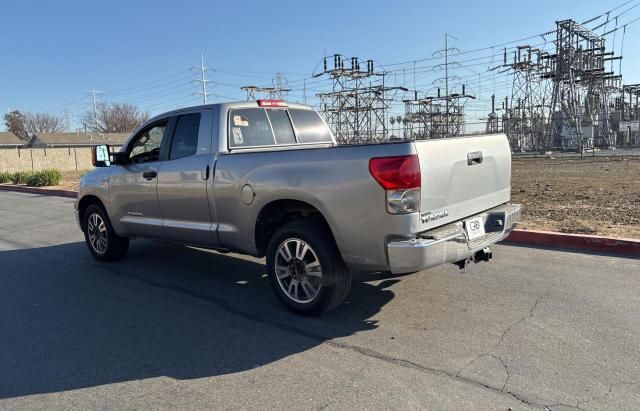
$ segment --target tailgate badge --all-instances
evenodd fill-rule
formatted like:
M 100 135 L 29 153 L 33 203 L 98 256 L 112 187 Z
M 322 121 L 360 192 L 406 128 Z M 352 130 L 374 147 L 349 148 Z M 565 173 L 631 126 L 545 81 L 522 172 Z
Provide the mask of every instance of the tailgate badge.
M 429 212 L 421 214 L 421 221 L 423 224 L 447 217 L 449 216 L 448 211 L 444 210 L 436 212 Z

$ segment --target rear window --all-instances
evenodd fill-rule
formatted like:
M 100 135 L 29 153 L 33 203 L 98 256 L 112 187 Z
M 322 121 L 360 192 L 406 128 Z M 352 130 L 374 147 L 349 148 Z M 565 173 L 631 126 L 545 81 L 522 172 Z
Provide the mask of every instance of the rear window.
M 230 120 L 229 143 L 230 147 L 246 147 L 271 145 L 275 144 L 275 142 L 267 116 L 264 109 L 239 109 L 230 111 Z
M 299 143 L 330 142 L 331 138 L 329 131 L 327 127 L 320 117 L 315 111 L 311 110 L 291 109 L 289 112 L 296 131 L 296 135 Z
M 293 109 L 276 109 L 248 108 L 246 109 L 232 109 L 229 114 L 229 147 L 235 148 L 304 143 L 331 142 L 331 137 L 328 129 L 317 113 L 311 110 Z
M 286 110 L 275 110 L 271 109 L 267 111 L 274 133 L 276 144 L 292 144 L 296 143 L 294 132 Z

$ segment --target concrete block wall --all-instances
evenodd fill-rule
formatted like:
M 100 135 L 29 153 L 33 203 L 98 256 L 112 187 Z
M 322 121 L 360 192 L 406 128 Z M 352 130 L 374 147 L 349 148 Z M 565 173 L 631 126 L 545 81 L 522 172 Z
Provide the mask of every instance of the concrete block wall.
M 55 168 L 61 171 L 79 171 L 91 169 L 91 147 L 56 147 L 54 148 L 28 148 L 24 149 L 8 148 L 0 148 L 0 172 L 6 171 L 10 172 L 21 171 L 35 171 L 47 168 Z M 120 148 L 116 147 L 112 148 L 116 150 Z

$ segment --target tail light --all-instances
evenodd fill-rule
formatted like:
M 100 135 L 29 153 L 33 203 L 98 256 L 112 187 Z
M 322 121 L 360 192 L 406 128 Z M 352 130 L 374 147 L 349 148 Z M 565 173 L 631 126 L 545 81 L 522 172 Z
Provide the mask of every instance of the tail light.
M 280 100 L 274 100 L 270 99 L 272 100 L 257 100 L 258 106 L 261 107 L 284 107 L 284 108 L 288 107 L 288 105 L 286 101 Z
M 421 176 L 419 159 L 417 155 L 400 156 L 372 158 L 369 163 L 369 169 L 371 174 L 374 178 L 386 191 L 386 200 L 388 213 L 399 214 L 410 213 L 419 211 L 420 205 L 420 198 Z

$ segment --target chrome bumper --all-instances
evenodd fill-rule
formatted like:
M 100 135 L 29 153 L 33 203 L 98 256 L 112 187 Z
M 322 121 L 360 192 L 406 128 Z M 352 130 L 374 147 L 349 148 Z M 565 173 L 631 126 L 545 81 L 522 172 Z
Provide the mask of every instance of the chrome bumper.
M 506 238 L 519 222 L 521 215 L 521 205 L 515 204 L 505 204 L 467 218 L 482 216 L 485 223 L 485 236 L 469 241 L 461 221 L 453 223 L 428 231 L 418 234 L 416 238 L 408 240 L 392 241 L 387 244 L 387 250 L 390 268 L 392 273 L 398 274 L 418 271 L 446 263 L 453 263 L 467 259 L 488 246 Z

